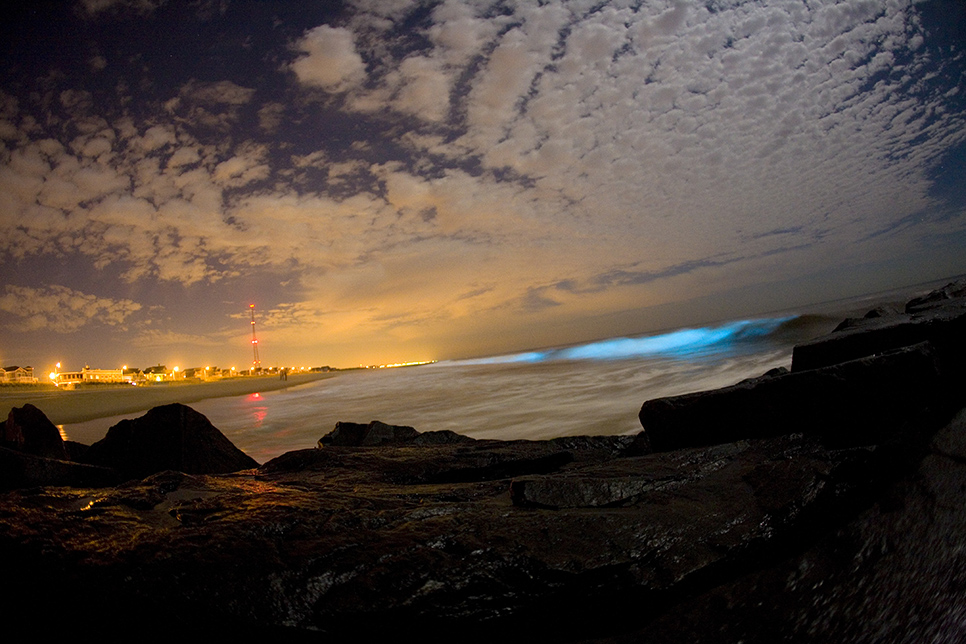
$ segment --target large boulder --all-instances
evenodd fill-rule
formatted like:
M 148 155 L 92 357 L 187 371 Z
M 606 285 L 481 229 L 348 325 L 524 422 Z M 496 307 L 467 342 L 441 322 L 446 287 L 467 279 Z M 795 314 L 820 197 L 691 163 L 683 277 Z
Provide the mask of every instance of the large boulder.
M 184 632 L 263 636 L 290 641 L 322 636 L 328 642 L 392 637 L 396 632 L 416 632 L 429 641 L 612 641 L 609 636 L 646 624 L 683 599 L 756 571 L 778 553 L 803 551 L 819 536 L 842 524 L 901 470 L 884 466 L 879 448 L 828 449 L 813 437 L 793 435 L 628 458 L 613 456 L 627 440 L 494 441 L 428 446 L 332 447 L 287 454 L 244 476 L 189 476 L 166 472 L 103 491 L 57 488 L 0 495 L 0 548 L 11 560 L 4 577 L 18 592 L 19 607 L 38 613 L 51 583 L 77 599 L 65 608 L 72 624 L 103 604 L 112 606 L 111 619 L 97 623 L 122 633 L 163 612 L 165 619 L 150 623 L 166 636 Z M 563 443 L 584 457 L 564 458 Z
M 33 405 L 28 403 L 21 407 L 15 407 L 11 409 L 5 423 L 0 424 L 0 446 L 40 457 L 64 460 L 69 459 L 63 440 L 58 429 L 46 416 L 42 411 Z
M 187 406 L 177 403 L 153 408 L 140 418 L 123 420 L 109 429 L 105 437 L 92 445 L 85 455 L 85 462 L 116 469 L 128 478 L 141 478 L 165 470 L 175 470 L 190 474 L 204 474 L 227 473 L 258 467 L 258 463 L 239 449 L 201 414 Z
M 821 436 L 830 445 L 853 445 L 878 442 L 930 407 L 943 394 L 943 381 L 935 352 L 928 342 L 886 353 L 801 372 L 778 372 L 774 375 L 748 380 L 720 389 L 651 400 L 642 405 L 639 417 L 652 450 L 662 451 L 774 436 L 799 432 Z
M 553 472 L 576 460 L 574 452 L 550 441 L 504 441 L 482 440 L 466 442 L 446 442 L 435 444 L 417 444 L 413 442 L 397 445 L 383 445 L 378 449 L 360 449 L 356 446 L 330 446 L 324 449 L 308 449 L 289 452 L 267 462 L 260 468 L 260 472 L 272 475 L 281 474 L 319 472 L 328 477 L 335 471 L 366 472 L 366 480 L 371 484 L 378 482 L 401 484 L 435 484 L 502 480 L 521 475 Z M 605 458 L 602 451 L 599 458 Z
M 915 298 L 906 303 L 905 312 L 910 313 L 916 313 L 947 304 L 949 300 L 953 300 L 959 298 L 966 298 L 966 280 L 957 280 L 931 292 L 923 296 Z
M 113 486 L 121 482 L 118 473 L 112 469 L 57 459 L 41 457 L 15 450 L 0 447 L 0 491 L 45 486 L 97 487 Z
M 908 475 L 894 484 L 882 486 L 878 500 L 804 548 L 785 557 L 763 558 L 755 570 L 687 598 L 650 624 L 641 623 L 634 632 L 625 636 L 624 642 L 744 642 L 748 644 L 771 644 L 775 642 L 846 642 L 854 644 L 941 642 L 966 642 L 966 622 L 963 617 L 966 600 L 966 504 L 962 503 L 966 480 L 966 409 L 937 433 L 925 456 L 911 466 Z
M 413 427 L 392 425 L 375 420 L 367 424 L 342 421 L 337 422 L 333 430 L 318 440 L 318 447 L 331 446 L 372 446 L 388 444 L 396 444 L 410 442 L 420 434 Z
M 880 353 L 923 342 L 930 342 L 937 350 L 945 370 L 962 381 L 966 375 L 966 282 L 951 284 L 926 296 L 909 302 L 904 312 L 889 313 L 885 310 L 872 310 L 864 317 L 847 320 L 831 333 L 797 345 L 793 351 L 792 372 L 819 368 Z

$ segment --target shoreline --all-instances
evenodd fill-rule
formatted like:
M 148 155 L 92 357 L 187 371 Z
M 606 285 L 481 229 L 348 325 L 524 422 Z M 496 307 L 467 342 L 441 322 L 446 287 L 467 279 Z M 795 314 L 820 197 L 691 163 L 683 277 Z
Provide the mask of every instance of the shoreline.
M 174 403 L 186 404 L 214 398 L 230 397 L 289 388 L 333 377 L 338 374 L 330 372 L 324 373 L 290 374 L 287 380 L 281 380 L 276 376 L 256 376 L 240 377 L 212 382 L 154 384 L 136 387 L 120 385 L 92 387 L 88 389 L 31 391 L 26 388 L 7 392 L 0 389 L 0 420 L 5 420 L 11 408 L 31 404 L 40 409 L 56 425 L 80 423 L 108 417 L 145 411 L 157 406 Z

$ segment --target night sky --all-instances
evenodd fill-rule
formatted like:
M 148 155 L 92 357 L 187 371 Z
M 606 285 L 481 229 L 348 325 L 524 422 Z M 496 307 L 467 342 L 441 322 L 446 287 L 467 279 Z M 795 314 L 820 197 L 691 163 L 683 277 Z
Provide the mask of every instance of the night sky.
M 966 3 L 959 1 L 760 2 L 377 0 L 329 2 L 86 0 L 18 3 L 0 10 L 0 68 L 0 363 L 39 369 L 166 365 L 245 367 L 251 362 L 249 304 L 255 304 L 262 365 L 342 366 L 476 356 L 751 315 L 966 273 Z

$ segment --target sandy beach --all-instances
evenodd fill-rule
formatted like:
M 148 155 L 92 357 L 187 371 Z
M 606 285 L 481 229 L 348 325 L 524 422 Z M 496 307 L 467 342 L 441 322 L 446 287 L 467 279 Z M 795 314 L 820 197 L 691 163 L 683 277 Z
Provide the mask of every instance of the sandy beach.
M 94 386 L 69 390 L 24 386 L 6 390 L 0 387 L 0 420 L 4 420 L 10 409 L 29 403 L 41 409 L 54 424 L 80 423 L 96 419 L 148 410 L 153 407 L 177 402 L 187 404 L 205 399 L 235 396 L 282 389 L 336 376 L 336 373 L 309 373 L 305 374 L 290 374 L 287 380 L 281 380 L 276 376 L 252 377 L 240 377 L 216 381 L 152 384 L 137 387 L 124 385 L 110 386 Z

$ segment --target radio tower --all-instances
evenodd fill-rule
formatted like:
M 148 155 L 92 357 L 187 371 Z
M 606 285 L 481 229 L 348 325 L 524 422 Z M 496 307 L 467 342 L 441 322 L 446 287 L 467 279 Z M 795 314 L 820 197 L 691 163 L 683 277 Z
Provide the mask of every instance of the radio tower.
M 260 362 L 258 354 L 258 341 L 256 337 L 254 313 L 255 305 L 250 303 L 251 324 L 252 334 L 253 359 L 252 368 L 253 372 L 260 369 Z

